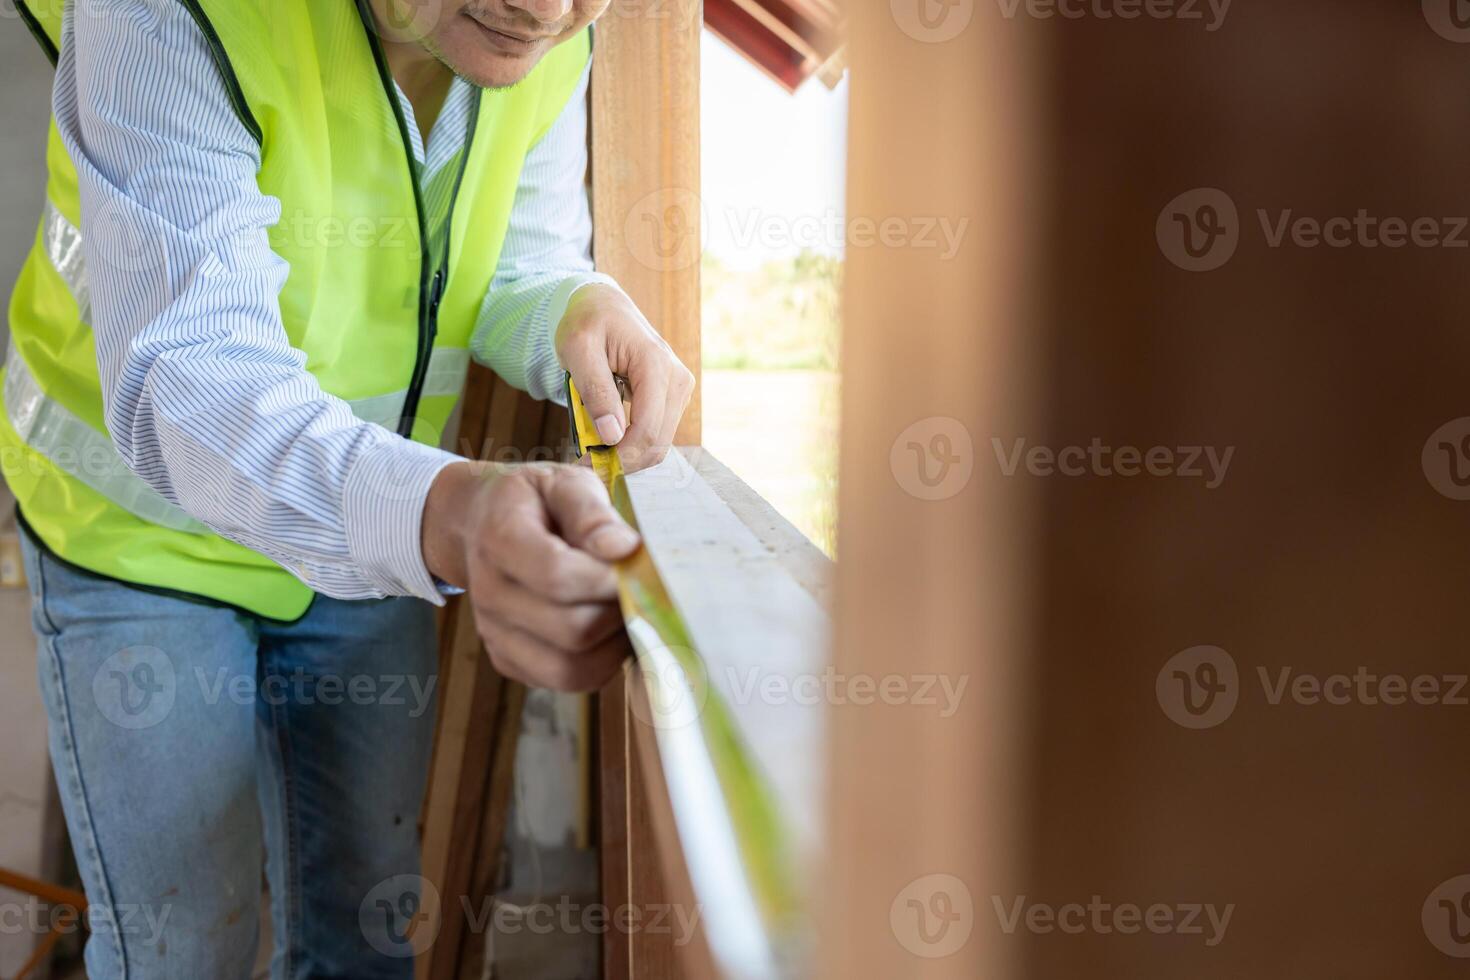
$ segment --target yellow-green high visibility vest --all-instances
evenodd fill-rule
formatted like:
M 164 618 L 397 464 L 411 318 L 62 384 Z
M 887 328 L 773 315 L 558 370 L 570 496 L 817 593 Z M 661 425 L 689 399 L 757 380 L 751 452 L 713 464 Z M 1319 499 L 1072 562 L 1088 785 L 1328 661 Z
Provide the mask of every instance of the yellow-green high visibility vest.
M 498 262 L 526 153 L 553 124 L 577 88 L 590 54 L 590 33 L 556 46 L 520 85 L 480 92 L 450 214 L 448 253 L 436 267 L 432 259 L 406 125 L 366 0 L 181 0 L 202 28 L 231 104 L 260 147 L 259 188 L 282 203 L 282 226 L 393 229 L 393 236 L 270 234 L 272 248 L 291 268 L 279 300 L 286 332 L 325 391 L 348 401 L 356 415 L 427 443 L 437 443 L 458 399 L 469 361 L 468 342 Z M 127 470 L 107 434 L 82 259 L 77 175 L 53 120 L 48 137 L 48 182 L 44 215 L 12 296 L 0 432 L 0 462 L 28 525 L 55 554 L 78 566 L 129 583 L 205 596 L 275 619 L 294 620 L 308 608 L 313 592 L 273 560 L 210 532 Z M 55 62 L 64 0 L 28 0 L 20 13 Z

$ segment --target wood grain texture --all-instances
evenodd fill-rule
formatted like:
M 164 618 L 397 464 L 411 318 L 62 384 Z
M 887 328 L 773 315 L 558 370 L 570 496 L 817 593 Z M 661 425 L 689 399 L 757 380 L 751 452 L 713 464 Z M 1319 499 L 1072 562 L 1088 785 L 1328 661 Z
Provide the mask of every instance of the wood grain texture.
M 699 381 L 701 357 L 699 264 L 702 253 L 699 148 L 699 47 L 702 18 L 699 0 L 634 0 L 614 8 L 598 25 L 590 100 L 591 193 L 594 216 L 594 255 L 599 269 L 615 277 Z M 654 839 L 640 809 L 646 793 L 634 755 L 629 709 L 620 683 L 600 693 L 596 713 L 600 858 L 603 903 L 610 908 L 668 903 Z M 610 929 L 604 938 L 604 980 L 672 980 L 677 974 L 672 948 L 660 947 L 657 937 L 628 935 Z M 701 437 L 699 384 L 678 432 L 678 442 L 697 443 Z
M 835 670 L 847 678 L 968 678 L 965 700 L 952 717 L 910 703 L 836 704 L 831 709 L 830 786 L 820 976 L 1017 980 L 1023 973 L 1012 948 L 973 939 L 950 951 L 923 942 L 993 914 L 988 896 L 1012 894 L 1027 837 L 1016 803 L 1033 774 L 1027 739 L 1025 583 L 1032 565 L 1031 504 L 1015 486 L 982 469 L 987 442 L 969 449 L 976 471 L 964 491 L 944 499 L 922 499 L 918 474 L 905 471 L 908 441 L 925 447 L 953 424 L 981 441 L 992 432 L 1034 432 L 1030 256 L 1034 236 L 1031 160 L 1040 137 L 1026 17 L 1007 22 L 994 4 L 974 4 L 972 25 L 944 43 L 924 43 L 903 31 L 896 16 L 921 4 L 850 3 L 852 71 L 848 214 L 909 223 L 925 215 L 969 223 L 959 254 L 946 261 L 936 249 L 882 247 L 850 250 L 845 278 Z M 953 925 L 936 913 L 964 909 L 967 919 Z
M 493 736 L 493 754 L 488 768 L 489 778 L 485 791 L 478 831 L 475 841 L 465 840 L 459 858 L 468 864 L 470 847 L 474 846 L 473 869 L 466 893 L 470 900 L 476 923 L 492 921 L 484 914 L 490 909 L 499 881 L 515 777 L 514 762 L 527 691 L 524 685 L 501 681 L 499 702 L 494 711 L 496 729 Z M 460 940 L 458 976 L 461 980 L 477 980 L 485 975 L 487 946 L 485 931 L 471 927 L 467 921 Z
M 615 277 L 699 381 L 701 358 L 700 272 L 703 214 L 700 191 L 699 49 L 702 19 L 699 0 L 633 0 L 615 5 L 598 25 L 591 91 L 592 197 L 594 216 L 594 254 L 599 270 Z M 700 443 L 700 391 L 699 384 L 675 440 L 680 446 Z
M 631 732 L 629 765 L 635 769 L 634 783 L 644 788 L 644 797 L 632 811 L 630 832 L 640 842 L 639 851 L 647 856 L 647 874 L 658 876 L 662 898 L 670 910 L 664 921 L 676 924 L 671 933 L 633 933 L 628 956 L 635 967 L 634 975 L 650 977 L 676 977 L 682 980 L 720 980 L 721 974 L 716 970 L 706 938 L 705 925 L 707 915 L 718 915 L 720 911 L 701 904 L 694 890 L 674 819 L 658 751 L 656 732 L 646 724 L 636 724 Z M 640 683 L 629 683 L 627 690 L 633 717 L 650 717 L 646 691 Z M 692 935 L 682 935 L 683 922 L 695 923 Z M 629 677 L 634 669 L 630 664 L 624 678 Z
M 1464 962 L 1436 950 L 1425 924 L 1447 930 L 1446 908 L 1429 901 L 1438 885 L 1470 869 L 1462 707 L 1272 696 L 1281 678 L 1462 676 L 1469 511 L 1427 478 L 1422 455 L 1438 427 L 1467 415 L 1470 287 L 1463 248 L 1370 245 L 1353 231 L 1343 247 L 1270 240 L 1279 220 L 1463 215 L 1470 148 L 1464 46 L 1447 41 L 1424 16 L 1449 5 L 1305 2 L 1234 7 L 1218 31 L 1177 19 L 1008 19 L 987 3 L 949 41 L 925 44 L 903 32 L 889 4 L 854 3 L 850 212 L 880 219 L 942 216 L 971 223 L 953 260 L 919 248 L 853 250 L 846 277 L 837 662 L 843 672 L 941 674 L 969 680 L 962 708 L 948 719 L 915 707 L 836 708 L 824 977 L 960 977 L 1423 978 L 1464 976 Z M 1234 908 L 1223 942 L 1184 932 L 1003 928 L 996 902 L 1009 912 L 1022 895 L 1028 903 L 1205 904 Z M 999 454 L 1023 438 L 1029 447 L 1166 447 L 1235 450 L 1227 475 L 1214 489 L 1184 472 L 1130 477 L 1091 463 L 1076 477 L 1025 465 L 1006 477 Z M 1198 210 L 1169 203 L 1194 188 L 1220 188 L 1235 204 L 1236 253 L 1213 271 L 1187 272 L 1157 225 Z M 1168 712 L 1180 680 L 1165 668 L 1174 654 L 1207 643 L 1224 649 L 1237 669 L 1234 712 L 1210 728 L 1188 729 Z M 947 419 L 971 478 L 951 495 L 926 501 L 918 461 L 942 468 L 930 439 Z M 962 945 L 934 959 L 945 925 Z
M 654 903 L 675 907 L 685 919 L 696 909 L 698 928 L 687 943 L 660 933 L 634 933 L 613 952 L 629 976 L 713 977 L 717 961 L 762 973 L 777 961 L 794 966 L 809 943 L 799 907 L 815 855 L 821 783 L 821 705 L 779 694 L 820 676 L 826 656 L 827 617 L 814 597 L 831 564 L 735 476 L 700 449 L 680 449 L 659 466 L 627 477 L 627 487 L 649 553 L 696 646 L 703 672 L 690 680 L 696 713 L 719 709 L 732 739 L 690 750 L 688 741 L 704 739 L 703 724 L 650 709 L 642 667 L 631 664 L 604 700 L 622 702 L 615 727 L 604 720 L 605 773 L 622 765 L 630 773 L 613 787 L 626 794 L 626 813 L 605 817 L 611 834 L 622 836 L 625 850 L 604 849 L 606 886 L 644 912 Z M 707 753 L 710 784 L 691 779 L 694 770 L 666 771 L 664 760 L 677 751 L 688 766 Z M 754 777 L 730 776 L 735 751 L 751 763 Z M 739 851 L 737 840 L 778 856 L 774 865 Z M 781 830 L 762 821 L 769 800 Z M 766 935 L 769 949 L 757 949 L 757 936 Z M 721 801 L 720 794 L 732 791 L 747 795 Z M 812 582 L 811 592 L 797 582 L 798 574 Z M 760 696 L 774 681 L 778 694 Z

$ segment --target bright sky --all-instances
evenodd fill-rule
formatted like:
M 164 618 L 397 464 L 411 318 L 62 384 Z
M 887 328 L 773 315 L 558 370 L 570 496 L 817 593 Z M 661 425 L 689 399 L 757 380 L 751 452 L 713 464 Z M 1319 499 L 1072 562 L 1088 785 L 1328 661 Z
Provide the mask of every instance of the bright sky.
M 708 225 L 707 250 L 730 266 L 748 268 L 771 259 L 796 255 L 803 247 L 834 254 L 842 252 L 848 83 L 845 77 L 835 91 L 813 78 L 792 97 L 717 37 L 706 31 L 702 43 L 702 193 Z

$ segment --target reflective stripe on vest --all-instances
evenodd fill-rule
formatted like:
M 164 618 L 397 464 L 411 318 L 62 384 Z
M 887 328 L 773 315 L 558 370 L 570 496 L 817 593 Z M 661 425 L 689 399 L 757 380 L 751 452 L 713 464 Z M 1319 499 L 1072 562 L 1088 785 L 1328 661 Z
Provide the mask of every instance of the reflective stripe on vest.
M 3 400 L 10 423 L 22 440 L 56 467 L 139 518 L 177 530 L 205 534 L 208 529 L 169 502 L 129 470 L 108 436 L 88 425 L 60 403 L 46 396 L 12 343 L 7 354 Z
M 71 292 L 80 310 L 80 320 L 90 324 L 90 295 L 82 253 L 80 232 L 48 198 L 43 215 L 43 248 L 58 274 Z
M 6 413 L 17 434 L 33 449 L 63 471 L 137 517 L 172 529 L 203 534 L 209 530 L 162 496 L 128 469 L 107 433 L 96 430 L 43 391 L 23 358 L 11 343 L 6 355 L 6 374 L 3 395 Z M 89 292 L 82 252 L 82 235 L 61 212 L 48 202 L 43 219 L 43 249 L 79 306 L 84 322 L 89 320 Z M 464 385 L 471 353 L 465 348 L 434 348 L 423 388 L 425 397 L 458 396 Z M 407 388 L 347 402 L 355 417 L 390 429 L 396 425 L 407 395 Z
M 107 433 L 99 432 L 42 391 L 22 357 L 11 344 L 7 353 L 3 395 L 6 413 L 13 428 L 25 443 L 60 469 L 139 518 L 177 530 L 204 534 L 208 529 L 169 502 L 128 469 Z M 470 356 L 465 349 L 435 349 L 424 394 L 432 396 L 457 396 L 462 387 Z M 391 429 L 399 417 L 406 395 L 406 388 L 388 394 L 347 402 L 356 418 Z

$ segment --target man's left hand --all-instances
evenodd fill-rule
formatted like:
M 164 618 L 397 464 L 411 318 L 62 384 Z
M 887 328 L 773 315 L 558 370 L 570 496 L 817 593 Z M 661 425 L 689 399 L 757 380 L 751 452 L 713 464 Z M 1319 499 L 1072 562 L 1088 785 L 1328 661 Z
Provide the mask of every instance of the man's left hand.
M 555 335 L 555 348 L 560 361 L 570 373 L 604 443 L 618 446 L 620 461 L 629 472 L 657 464 L 666 456 L 695 386 L 694 376 L 628 297 L 618 288 L 597 284 L 581 287 L 573 294 Z M 631 426 L 613 375 L 625 376 L 631 388 Z

